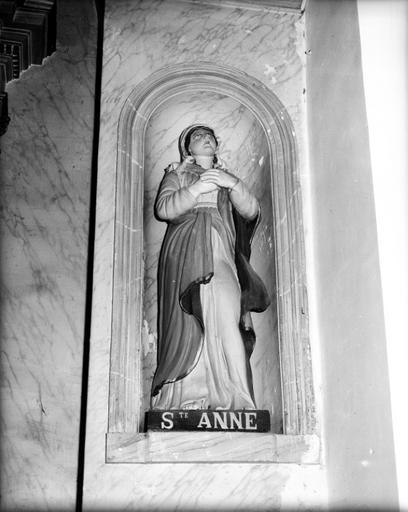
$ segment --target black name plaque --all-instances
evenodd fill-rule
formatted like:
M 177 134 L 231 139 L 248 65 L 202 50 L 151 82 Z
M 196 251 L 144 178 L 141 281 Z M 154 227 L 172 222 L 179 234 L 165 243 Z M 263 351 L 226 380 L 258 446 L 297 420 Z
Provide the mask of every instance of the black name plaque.
M 261 432 L 266 432 L 270 431 L 270 415 L 268 410 L 186 410 L 151 410 L 146 413 L 146 422 L 147 430 L 160 431 L 222 431 Z

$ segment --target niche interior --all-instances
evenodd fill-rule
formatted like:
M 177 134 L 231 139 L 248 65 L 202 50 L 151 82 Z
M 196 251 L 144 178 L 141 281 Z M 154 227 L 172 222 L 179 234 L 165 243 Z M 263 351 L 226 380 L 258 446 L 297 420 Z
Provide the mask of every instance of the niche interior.
M 115 246 L 110 378 L 109 419 L 107 439 L 107 462 L 215 462 L 224 461 L 317 462 L 319 448 L 315 429 L 314 400 L 307 318 L 307 305 L 300 190 L 298 179 L 296 142 L 291 120 L 278 98 L 257 80 L 235 69 L 196 63 L 161 69 L 136 87 L 123 106 L 119 124 L 116 187 Z M 213 127 L 220 142 L 219 156 L 250 187 L 260 201 L 262 217 L 253 241 L 251 262 L 268 289 L 272 302 L 266 312 L 252 315 L 257 339 L 256 347 L 251 359 L 257 408 L 270 410 L 272 427 L 270 433 L 186 432 L 144 432 L 144 414 L 149 408 L 151 383 L 156 364 L 157 322 L 157 271 L 158 257 L 166 225 L 155 218 L 153 208 L 159 184 L 166 166 L 179 160 L 177 137 L 186 126 L 199 122 Z

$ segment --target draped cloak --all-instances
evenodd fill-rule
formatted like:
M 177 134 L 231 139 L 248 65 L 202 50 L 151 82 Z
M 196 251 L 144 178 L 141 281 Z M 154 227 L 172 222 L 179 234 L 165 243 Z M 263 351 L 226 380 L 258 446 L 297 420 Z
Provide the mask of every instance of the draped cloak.
M 159 305 L 157 369 L 153 379 L 152 396 L 157 395 L 164 384 L 175 382 L 187 376 L 196 366 L 202 350 L 204 329 L 203 314 L 200 298 L 200 286 L 210 281 L 214 275 L 211 236 L 211 229 L 215 228 L 223 235 L 224 243 L 230 244 L 233 252 L 241 293 L 240 331 L 245 349 L 248 384 L 253 398 L 252 376 L 249 360 L 255 344 L 255 336 L 250 316 L 250 311 L 261 312 L 268 307 L 270 300 L 264 285 L 249 263 L 251 251 L 251 241 L 259 221 L 259 213 L 254 219 L 248 220 L 241 216 L 229 200 L 229 192 L 225 189 L 221 189 L 218 194 L 219 226 L 214 225 L 215 219 L 209 210 L 203 208 L 190 210 L 174 219 L 168 220 L 168 225 L 161 249 L 158 272 L 158 283 Z M 191 164 L 180 181 L 191 185 L 198 177 L 195 164 Z

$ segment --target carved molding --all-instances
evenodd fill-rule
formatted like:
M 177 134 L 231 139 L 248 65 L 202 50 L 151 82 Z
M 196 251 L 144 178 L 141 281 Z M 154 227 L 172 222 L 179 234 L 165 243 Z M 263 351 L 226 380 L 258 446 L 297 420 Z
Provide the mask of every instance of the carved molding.
M 233 98 L 252 111 L 261 124 L 268 139 L 270 153 L 276 248 L 276 276 L 282 381 L 284 434 L 289 435 L 315 434 L 315 408 L 308 326 L 308 311 L 304 254 L 301 198 L 297 164 L 297 151 L 293 125 L 283 105 L 273 92 L 257 80 L 234 68 L 222 67 L 207 63 L 198 63 L 166 67 L 153 74 L 137 86 L 125 102 L 119 121 L 116 191 L 115 248 L 112 318 L 109 417 L 108 436 L 117 433 L 138 434 L 139 441 L 150 434 L 139 434 L 141 407 L 140 395 L 141 377 L 141 348 L 143 280 L 143 248 L 144 134 L 149 117 L 158 105 L 172 96 L 188 91 L 213 91 Z
M 55 0 L 26 0 L 22 1 L 10 0 L 0 2 L 0 114 L 0 136 L 5 133 L 9 120 L 8 113 L 7 94 L 5 90 L 7 83 L 14 79 L 18 79 L 23 71 L 33 64 L 41 65 L 44 58 L 54 53 L 56 46 L 56 13 Z
M 288 12 L 301 13 L 304 11 L 306 0 L 180 0 L 186 3 L 205 5 L 211 5 L 217 7 L 224 7 L 237 8 L 258 11 L 284 11 Z

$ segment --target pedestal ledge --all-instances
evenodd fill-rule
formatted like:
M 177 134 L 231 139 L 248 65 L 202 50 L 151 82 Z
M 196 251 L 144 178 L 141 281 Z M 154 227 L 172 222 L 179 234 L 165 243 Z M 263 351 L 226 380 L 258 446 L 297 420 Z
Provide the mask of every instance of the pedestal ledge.
M 318 435 L 285 435 L 265 433 L 237 432 L 149 432 L 144 434 L 138 433 L 108 433 L 106 441 L 106 463 L 271 463 L 320 464 L 320 441 Z

